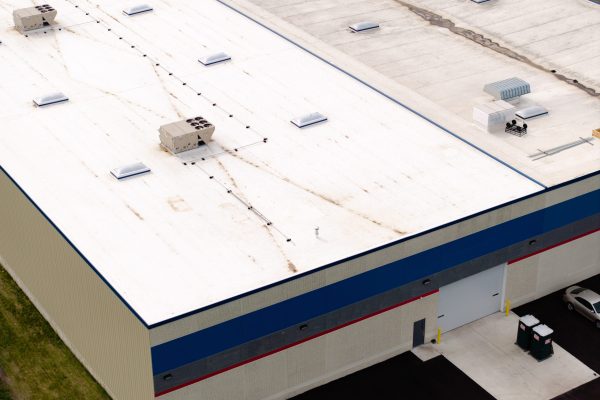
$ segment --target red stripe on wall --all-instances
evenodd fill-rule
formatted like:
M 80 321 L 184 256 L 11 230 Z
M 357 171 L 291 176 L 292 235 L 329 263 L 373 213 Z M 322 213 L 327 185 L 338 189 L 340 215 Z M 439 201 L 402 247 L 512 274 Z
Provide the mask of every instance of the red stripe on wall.
M 541 253 L 560 246 L 573 241 L 600 231 L 600 229 L 596 229 L 579 235 L 545 248 L 532 253 L 510 261 L 506 264 L 512 264 L 523 260 Z
M 437 289 L 419 296 L 388 307 L 371 314 L 362 317 L 348 322 L 339 326 L 335 327 L 306 338 L 302 340 L 268 352 L 230 366 L 221 370 L 206 375 L 164 391 L 155 394 L 155 398 L 185 387 L 219 374 L 260 359 L 306 342 L 356 323 L 383 313 L 436 293 L 440 290 Z

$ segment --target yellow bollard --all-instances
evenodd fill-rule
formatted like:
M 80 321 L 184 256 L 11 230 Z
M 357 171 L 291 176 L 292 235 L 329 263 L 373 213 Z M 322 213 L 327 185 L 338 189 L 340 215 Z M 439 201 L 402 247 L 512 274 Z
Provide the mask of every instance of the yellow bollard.
M 505 308 L 506 316 L 509 316 L 510 308 L 510 300 L 507 299 L 505 303 Z
M 437 333 L 437 342 L 435 343 L 440 344 L 441 342 L 441 328 L 438 328 Z

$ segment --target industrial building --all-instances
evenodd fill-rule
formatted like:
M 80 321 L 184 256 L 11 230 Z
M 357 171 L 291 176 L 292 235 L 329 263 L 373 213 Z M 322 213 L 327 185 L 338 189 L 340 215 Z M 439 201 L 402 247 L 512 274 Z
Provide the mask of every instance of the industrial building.
M 112 0 L 53 0 L 53 24 L 28 31 L 14 27 L 13 11 L 37 5 L 25 0 L 6 0 L 0 11 L 0 261 L 86 368 L 114 399 L 284 399 L 416 347 L 444 332 L 511 306 L 519 305 L 600 272 L 600 138 L 600 50 L 600 10 L 592 1 L 533 0 L 449 1 L 339 1 L 205 0 L 194 2 L 168 0 L 140 6 Z M 205 137 L 186 130 L 200 114 Z M 181 133 L 159 136 L 159 128 L 177 125 Z M 504 93 L 506 79 L 519 84 Z M 177 134 L 191 141 L 176 145 Z

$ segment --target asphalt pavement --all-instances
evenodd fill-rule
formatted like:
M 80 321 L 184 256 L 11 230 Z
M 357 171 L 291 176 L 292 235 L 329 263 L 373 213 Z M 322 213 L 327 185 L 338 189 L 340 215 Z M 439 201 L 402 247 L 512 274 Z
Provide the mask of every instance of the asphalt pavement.
M 553 340 L 567 351 L 600 375 L 600 329 L 596 328 L 592 322 L 576 312 L 570 312 L 563 301 L 562 296 L 566 287 L 539 299 L 516 308 L 513 311 L 520 316 L 531 314 L 554 330 Z M 578 285 L 593 290 L 600 294 L 600 275 L 596 275 L 577 284 Z

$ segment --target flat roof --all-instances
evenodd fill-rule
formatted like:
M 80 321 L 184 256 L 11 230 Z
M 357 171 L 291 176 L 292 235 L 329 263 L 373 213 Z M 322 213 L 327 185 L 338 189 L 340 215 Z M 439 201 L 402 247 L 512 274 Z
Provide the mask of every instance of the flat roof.
M 121 1 L 99 1 L 97 9 L 77 9 L 66 0 L 52 2 L 62 29 L 32 33 L 27 37 L 7 28 L 2 33 L 0 49 L 0 164 L 117 291 L 148 324 L 156 323 L 500 204 L 541 190 L 542 186 L 216 1 L 188 2 L 165 1 L 153 4 L 154 11 L 130 17 L 123 14 Z M 204 116 L 217 127 L 211 144 L 206 148 L 176 157 L 159 148 L 158 129 L 162 124 L 197 115 Z M 117 181 L 108 171 L 137 160 L 147 164 L 151 173 Z M 315 111 L 325 114 L 328 121 L 301 130 L 289 122 L 292 118 Z M 42 108 L 34 108 L 32 98 L 54 91 L 62 91 L 70 101 Z M 225 51 L 233 59 L 206 68 L 196 60 L 208 51 Z M 0 24 L 10 26 L 10 6 L 0 11 Z
M 591 131 L 600 127 L 600 5 L 586 0 L 573 1 L 551 0 L 492 0 L 479 4 L 466 0 L 386 1 L 374 0 L 340 2 L 336 0 L 277 1 L 269 0 L 231 0 L 238 4 L 253 3 L 269 13 L 262 13 L 263 18 L 285 30 L 285 22 L 311 35 L 311 43 L 329 57 L 344 58 L 327 48 L 333 46 L 341 54 L 369 67 L 375 73 L 367 73 L 373 81 L 378 74 L 388 78 L 407 104 L 421 104 L 417 110 L 549 187 L 600 170 L 600 141 L 596 140 L 535 161 L 531 155 L 593 136 Z M 474 106 L 494 100 L 482 90 L 484 85 L 516 76 L 531 84 L 531 93 L 522 97 L 517 109 L 537 105 L 545 107 L 549 112 L 547 116 L 528 121 L 528 133 L 520 138 L 503 132 L 490 134 L 475 124 L 472 115 Z M 379 29 L 363 33 L 351 33 L 347 26 L 360 21 L 379 22 Z M 436 107 L 423 106 L 421 97 L 429 101 Z M 382 89 L 392 92 L 391 85 L 384 83 Z

